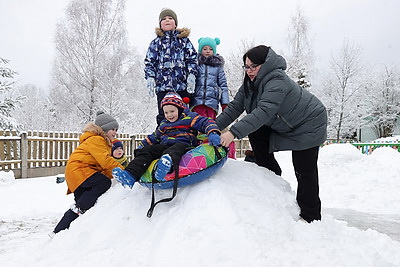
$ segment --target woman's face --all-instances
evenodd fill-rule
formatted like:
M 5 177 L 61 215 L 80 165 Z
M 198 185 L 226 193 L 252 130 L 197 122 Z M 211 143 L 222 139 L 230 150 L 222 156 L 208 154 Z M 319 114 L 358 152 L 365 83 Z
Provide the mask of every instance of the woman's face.
M 261 65 L 255 64 L 247 57 L 246 56 L 244 68 L 247 74 L 251 81 L 255 81 L 254 80 L 256 77 L 260 68 L 261 68 Z

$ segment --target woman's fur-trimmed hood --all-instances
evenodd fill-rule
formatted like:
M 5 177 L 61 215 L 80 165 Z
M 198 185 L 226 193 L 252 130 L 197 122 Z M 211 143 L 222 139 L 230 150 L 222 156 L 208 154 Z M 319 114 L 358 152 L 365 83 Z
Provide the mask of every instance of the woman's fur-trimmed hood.
M 179 38 L 184 38 L 189 36 L 191 31 L 189 28 L 178 28 L 173 31 L 176 31 L 180 33 L 176 36 Z M 165 35 L 165 32 L 160 28 L 158 26 L 155 30 L 156 35 L 159 37 L 161 37 Z
M 83 133 L 87 132 L 94 133 L 94 134 L 102 136 L 106 141 L 109 146 L 111 147 L 112 145 L 111 141 L 106 134 L 102 129 L 101 127 L 97 125 L 92 122 L 91 122 L 87 124 L 86 124 L 84 128 L 83 129 Z

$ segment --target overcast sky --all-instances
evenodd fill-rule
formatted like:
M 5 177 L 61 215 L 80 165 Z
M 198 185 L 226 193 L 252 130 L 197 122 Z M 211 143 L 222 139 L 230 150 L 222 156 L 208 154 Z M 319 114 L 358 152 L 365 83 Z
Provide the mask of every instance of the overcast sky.
M 298 6 L 303 9 L 305 16 L 309 19 L 314 51 L 317 57 L 316 67 L 326 68 L 332 52 L 336 52 L 341 46 L 345 38 L 362 48 L 362 58 L 368 64 L 396 64 L 400 67 L 400 36 L 398 28 L 400 24 L 400 0 L 282 0 L 278 1 L 256 0 L 217 0 L 209 2 L 173 0 L 166 1 L 156 0 L 147 1 L 127 0 L 126 17 L 128 36 L 131 45 L 137 48 L 139 52 L 144 53 L 150 42 L 155 36 L 154 29 L 158 24 L 158 15 L 163 7 L 169 7 L 178 14 L 178 27 L 187 27 L 191 29 L 190 39 L 197 49 L 197 38 L 204 36 L 217 37 L 221 38 L 221 44 L 217 47 L 218 53 L 226 57 L 231 53 L 239 50 L 241 40 L 253 41 L 257 44 L 271 45 L 276 52 L 287 51 L 287 36 L 290 19 L 295 13 Z M 0 0 L 1 13 L 0 18 L 0 57 L 11 60 L 9 66 L 19 73 L 17 79 L 19 85 L 30 83 L 45 89 L 48 87 L 54 52 L 54 44 L 55 24 L 65 16 L 65 8 L 70 0 Z

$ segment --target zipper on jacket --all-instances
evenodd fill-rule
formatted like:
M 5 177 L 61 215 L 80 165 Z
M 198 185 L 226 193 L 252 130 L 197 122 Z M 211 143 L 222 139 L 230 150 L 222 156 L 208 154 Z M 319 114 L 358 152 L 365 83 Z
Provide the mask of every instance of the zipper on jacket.
M 208 71 L 208 65 L 205 65 L 205 76 L 204 85 L 203 100 L 203 105 L 205 105 L 206 101 L 206 93 L 207 87 Z
M 284 122 L 288 127 L 292 129 L 294 127 L 280 114 L 275 115 L 278 117 L 276 118 L 278 118 Z

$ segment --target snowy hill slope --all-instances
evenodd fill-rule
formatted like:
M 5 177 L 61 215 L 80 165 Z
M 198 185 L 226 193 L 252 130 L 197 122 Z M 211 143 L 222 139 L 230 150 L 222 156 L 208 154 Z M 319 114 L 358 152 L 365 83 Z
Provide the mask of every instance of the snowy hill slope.
M 96 206 L 75 221 L 69 230 L 61 232 L 51 240 L 43 240 L 8 255 L 0 254 L 0 261 L 4 262 L 5 255 L 11 266 L 197 266 L 383 266 L 400 266 L 400 243 L 392 240 L 387 236 L 372 230 L 362 231 L 323 214 L 323 221 L 310 224 L 297 221 L 299 211 L 289 183 L 265 169 L 248 162 L 228 160 L 224 167 L 215 175 L 209 179 L 193 186 L 179 189 L 177 196 L 172 202 L 159 204 L 156 208 L 152 218 L 147 218 L 146 214 L 150 204 L 151 195 L 148 189 L 135 184 L 133 190 L 122 188 L 118 183 L 100 198 Z M 171 190 L 157 192 L 157 198 L 170 197 Z

